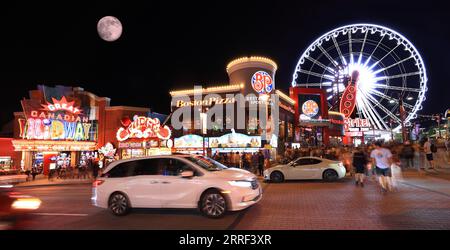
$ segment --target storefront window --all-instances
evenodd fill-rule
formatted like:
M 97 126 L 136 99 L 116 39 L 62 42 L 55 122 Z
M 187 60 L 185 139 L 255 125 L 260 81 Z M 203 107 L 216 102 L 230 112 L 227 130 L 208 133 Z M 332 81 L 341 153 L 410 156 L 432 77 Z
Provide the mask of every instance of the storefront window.
M 279 137 L 283 139 L 285 138 L 285 127 L 286 129 L 285 121 L 281 121 L 279 129 Z
M 58 168 L 65 167 L 66 167 L 70 166 L 70 162 L 71 160 L 70 156 L 70 152 L 63 152 L 59 154 L 56 159 L 56 164 Z
M 288 136 L 289 138 L 293 138 L 294 136 L 294 128 L 292 123 L 288 123 Z
M 145 150 L 143 149 L 123 149 L 122 152 L 122 159 L 126 159 L 138 157 L 142 157 L 145 156 Z
M 0 157 L 0 171 L 5 171 L 10 170 L 12 166 L 12 162 L 11 157 Z

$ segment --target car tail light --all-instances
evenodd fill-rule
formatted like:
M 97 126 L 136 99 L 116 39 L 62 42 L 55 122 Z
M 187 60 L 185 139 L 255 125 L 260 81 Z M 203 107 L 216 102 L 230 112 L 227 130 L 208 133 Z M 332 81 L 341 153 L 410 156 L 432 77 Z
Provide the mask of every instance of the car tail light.
M 106 181 L 102 180 L 95 180 L 92 185 L 93 187 L 97 187 L 104 183 Z

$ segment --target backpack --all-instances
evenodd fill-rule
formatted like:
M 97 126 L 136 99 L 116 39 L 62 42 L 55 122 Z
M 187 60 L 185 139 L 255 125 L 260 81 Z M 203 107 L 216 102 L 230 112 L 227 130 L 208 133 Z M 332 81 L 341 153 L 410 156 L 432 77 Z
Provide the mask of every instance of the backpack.
M 431 144 L 431 145 L 430 149 L 432 153 L 437 153 L 437 148 L 435 144 Z

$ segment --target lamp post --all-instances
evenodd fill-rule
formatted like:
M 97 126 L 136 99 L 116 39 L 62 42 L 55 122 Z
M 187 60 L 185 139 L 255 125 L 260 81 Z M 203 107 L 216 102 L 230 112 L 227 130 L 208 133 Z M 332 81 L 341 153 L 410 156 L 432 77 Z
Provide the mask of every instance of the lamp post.
M 207 134 L 207 112 L 206 114 L 202 108 L 202 112 L 200 113 L 200 117 L 201 127 L 203 138 L 203 156 L 206 156 L 206 153 L 205 138 Z
M 391 117 L 389 123 L 390 124 L 391 136 L 391 141 L 394 141 L 394 135 L 392 126 L 393 122 L 393 120 Z
M 437 127 L 439 139 L 441 137 L 440 124 L 441 118 L 440 114 L 436 114 L 435 116 L 437 123 L 438 126 Z

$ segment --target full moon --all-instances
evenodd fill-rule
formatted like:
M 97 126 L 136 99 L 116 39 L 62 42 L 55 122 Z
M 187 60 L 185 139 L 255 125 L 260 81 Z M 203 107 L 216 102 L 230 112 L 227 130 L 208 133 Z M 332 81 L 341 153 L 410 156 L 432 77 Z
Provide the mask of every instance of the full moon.
M 101 38 L 106 41 L 111 42 L 116 40 L 121 37 L 122 31 L 122 25 L 120 21 L 120 20 L 115 17 L 111 16 L 105 16 L 98 21 L 97 28 L 98 33 Z

